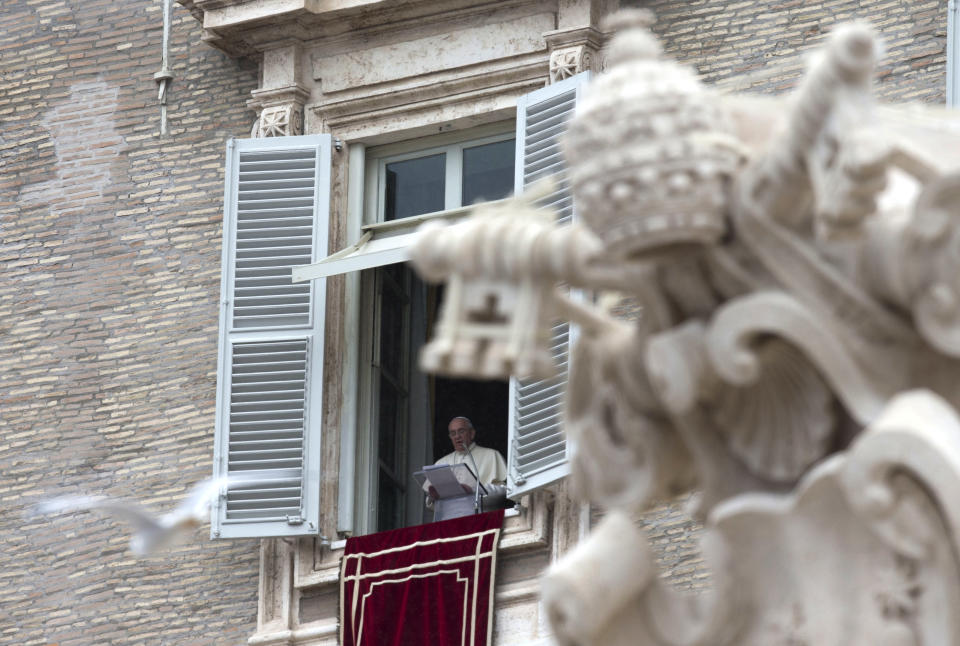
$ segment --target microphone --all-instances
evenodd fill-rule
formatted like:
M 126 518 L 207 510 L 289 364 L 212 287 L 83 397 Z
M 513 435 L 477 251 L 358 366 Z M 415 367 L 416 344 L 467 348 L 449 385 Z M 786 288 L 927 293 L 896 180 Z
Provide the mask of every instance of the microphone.
M 477 485 L 475 488 L 475 497 L 474 504 L 475 514 L 480 513 L 480 476 L 479 469 L 475 460 L 472 455 L 472 451 L 469 446 L 467 449 L 467 454 L 473 464 L 475 473 L 477 480 Z

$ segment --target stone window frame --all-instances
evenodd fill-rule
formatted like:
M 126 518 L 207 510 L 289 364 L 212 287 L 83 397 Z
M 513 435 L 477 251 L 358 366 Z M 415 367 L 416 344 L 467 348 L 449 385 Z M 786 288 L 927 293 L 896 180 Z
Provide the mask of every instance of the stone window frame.
M 353 534 L 360 535 L 374 531 L 372 514 L 363 512 L 372 508 L 371 500 L 375 493 L 375 469 L 372 463 L 374 432 L 368 419 L 362 419 L 358 411 L 367 410 L 375 403 L 370 399 L 373 388 L 370 372 L 362 368 L 362 349 L 370 343 L 373 329 L 369 304 L 361 305 L 360 334 L 351 342 L 356 344 L 357 364 L 346 369 L 357 374 L 357 388 L 353 396 L 346 397 L 340 405 L 355 411 L 354 438 L 357 448 L 352 464 L 346 463 L 349 458 L 341 460 L 340 479 L 340 504 L 353 504 Z M 503 121 L 494 124 L 448 132 L 443 134 L 405 140 L 365 149 L 362 224 L 374 225 L 383 223 L 382 183 L 386 163 L 442 152 L 462 151 L 469 147 L 513 139 L 515 135 L 515 122 Z M 359 277 L 361 303 L 367 303 L 372 286 L 372 272 L 364 270 Z M 409 229 L 413 230 L 424 220 L 433 216 L 443 217 L 464 207 L 447 202 L 444 210 L 418 217 Z M 460 182 L 462 165 L 447 157 L 447 180 Z M 347 217 L 357 217 L 355 213 Z

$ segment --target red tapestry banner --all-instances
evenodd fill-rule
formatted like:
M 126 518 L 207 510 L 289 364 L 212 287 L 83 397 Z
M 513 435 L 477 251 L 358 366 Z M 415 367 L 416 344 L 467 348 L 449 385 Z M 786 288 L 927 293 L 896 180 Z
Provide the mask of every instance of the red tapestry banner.
M 500 510 L 348 539 L 341 567 L 340 610 L 341 644 L 347 646 L 489 646 L 492 642 L 493 598 L 496 551 L 504 512 Z

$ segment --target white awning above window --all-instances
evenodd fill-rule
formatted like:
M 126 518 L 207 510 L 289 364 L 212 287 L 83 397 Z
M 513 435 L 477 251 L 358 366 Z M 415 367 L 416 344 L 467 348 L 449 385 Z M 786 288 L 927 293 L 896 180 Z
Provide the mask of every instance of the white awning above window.
M 409 260 L 409 249 L 420 225 L 425 222 L 437 220 L 451 222 L 459 221 L 468 215 L 470 206 L 453 209 L 381 223 L 363 225 L 361 238 L 355 243 L 313 264 L 294 267 L 292 273 L 292 282 L 299 282 L 364 270 Z
M 388 237 L 375 237 L 374 231 L 365 231 L 358 242 L 314 264 L 296 267 L 292 271 L 292 282 L 299 282 L 347 273 L 405 261 L 409 259 L 407 248 L 412 241 L 415 231 Z

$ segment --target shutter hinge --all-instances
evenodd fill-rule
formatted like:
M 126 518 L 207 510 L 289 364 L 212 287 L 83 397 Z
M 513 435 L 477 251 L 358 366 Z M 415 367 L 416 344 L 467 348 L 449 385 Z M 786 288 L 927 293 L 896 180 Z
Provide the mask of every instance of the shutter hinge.
M 305 521 L 304 517 L 298 516 L 287 516 L 286 521 L 288 525 L 302 525 Z

